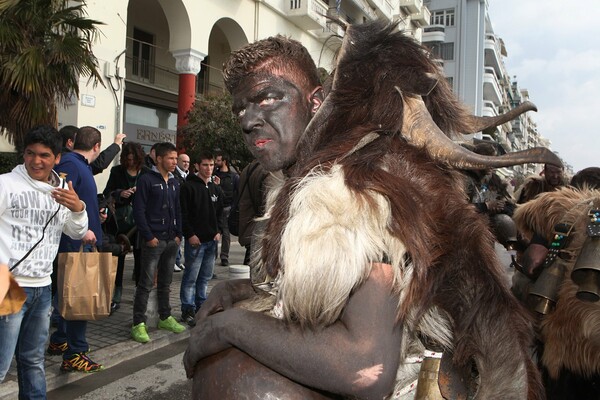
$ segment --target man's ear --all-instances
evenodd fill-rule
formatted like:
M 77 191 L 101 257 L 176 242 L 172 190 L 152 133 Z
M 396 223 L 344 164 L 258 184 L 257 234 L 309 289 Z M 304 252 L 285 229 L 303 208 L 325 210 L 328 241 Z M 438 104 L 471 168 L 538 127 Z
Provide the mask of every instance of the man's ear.
M 58 154 L 55 158 L 55 165 L 58 165 L 61 159 L 61 157 L 62 153 L 58 153 Z
M 324 100 L 324 93 L 323 89 L 320 85 L 312 91 L 310 95 L 309 100 L 311 104 L 311 114 L 314 115 L 318 110 L 322 104 Z

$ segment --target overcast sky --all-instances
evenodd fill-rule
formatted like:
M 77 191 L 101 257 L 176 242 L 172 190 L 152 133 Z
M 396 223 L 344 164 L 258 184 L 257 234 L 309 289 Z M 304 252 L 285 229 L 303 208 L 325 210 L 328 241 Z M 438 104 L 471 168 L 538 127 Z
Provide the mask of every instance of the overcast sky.
M 555 0 L 489 0 L 489 14 L 495 33 L 504 40 L 508 55 L 504 60 L 509 74 L 516 77 L 520 88 L 528 89 L 530 98 L 538 107 L 538 112 L 532 115 L 540 133 L 552 142 L 551 147 L 576 171 L 591 166 L 600 166 L 600 21 L 600 0 L 575 1 Z

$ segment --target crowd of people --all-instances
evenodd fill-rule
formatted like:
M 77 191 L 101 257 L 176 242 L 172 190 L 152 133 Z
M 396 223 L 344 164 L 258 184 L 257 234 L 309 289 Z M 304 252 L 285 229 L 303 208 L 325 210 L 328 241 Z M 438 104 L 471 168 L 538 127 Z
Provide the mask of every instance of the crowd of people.
M 0 359 L 0 382 L 4 379 L 14 354 L 16 358 L 20 398 L 44 398 L 46 393 L 44 365 L 45 355 L 62 356 L 61 371 L 94 372 L 104 369 L 102 364 L 91 359 L 86 338 L 87 321 L 65 320 L 58 311 L 57 269 L 59 253 L 77 251 L 107 251 L 117 257 L 117 269 L 111 306 L 111 314 L 120 308 L 126 255 L 133 251 L 135 291 L 131 338 L 142 343 L 149 341 L 145 316 L 149 293 L 156 284 L 159 316 L 158 328 L 178 333 L 194 325 L 194 314 L 206 298 L 207 284 L 212 277 L 221 234 L 228 232 L 224 210 L 230 207 L 237 190 L 238 174 L 227 166 L 229 160 L 223 152 L 218 157 L 204 152 L 192 164 L 188 154 L 178 152 L 172 143 L 155 143 L 147 156 L 138 142 L 124 142 L 126 135 L 119 133 L 109 147 L 101 151 L 101 135 L 97 128 L 66 126 L 59 131 L 49 126 L 38 126 L 29 131 L 25 139 L 24 162 L 9 173 L 0 176 L 0 221 L 2 256 L 0 263 L 2 299 L 8 290 L 8 277 L 13 276 L 27 294 L 27 300 L 18 314 L 0 317 L 1 354 Z M 179 271 L 184 270 L 180 292 L 182 316 L 172 317 L 169 301 L 173 273 Z M 111 168 L 107 184 L 103 191 L 98 190 L 94 176 L 107 168 L 120 152 L 119 163 Z M 222 265 L 228 262 L 229 236 L 221 251 Z M 214 171 L 217 159 L 220 164 L 219 171 Z M 51 325 L 57 329 L 49 335 Z
M 28 296 L 20 312 L 0 318 L 0 382 L 4 379 L 14 356 L 17 362 L 20 398 L 45 398 L 44 354 L 62 355 L 62 371 L 97 372 L 104 366 L 90 358 L 86 334 L 87 322 L 66 320 L 55 310 L 60 291 L 56 289 L 57 253 L 96 249 L 113 253 L 118 261 L 111 311 L 120 309 L 126 254 L 133 250 L 135 291 L 130 339 L 140 343 L 149 343 L 147 310 L 150 293 L 156 286 L 159 320 L 157 327 L 177 334 L 195 326 L 183 361 L 189 378 L 206 372 L 195 365 L 205 362 L 233 387 L 248 383 L 235 376 L 242 363 L 252 371 L 275 371 L 264 384 L 299 393 L 310 390 L 347 396 L 405 399 L 415 395 L 411 378 L 421 362 L 411 351 L 423 352 L 426 346 L 452 348 L 450 312 L 439 312 L 446 304 L 424 301 L 401 320 L 408 325 L 423 317 L 427 321 L 414 325 L 416 333 L 397 324 L 403 301 L 421 289 L 400 295 L 419 265 L 414 256 L 430 250 L 443 262 L 461 261 L 459 250 L 438 241 L 437 231 L 414 225 L 438 245 L 435 249 L 422 249 L 408 239 L 402 244 L 388 230 L 405 234 L 392 212 L 385 214 L 386 201 L 365 189 L 362 157 L 400 155 L 398 139 L 383 135 L 350 145 L 341 141 L 315 157 L 302 153 L 305 130 L 326 100 L 314 63 L 301 43 L 280 36 L 265 39 L 235 53 L 225 66 L 225 79 L 246 143 L 256 159 L 238 175 L 226 153 L 196 152 L 192 158 L 167 142 L 155 143 L 146 155 L 139 143 L 123 142 L 125 135 L 116 135 L 114 143 L 101 153 L 101 133 L 93 127 L 35 127 L 25 135 L 24 162 L 0 177 L 0 298 L 6 294 L 9 271 Z M 544 219 L 548 208 L 531 206 L 547 193 L 578 189 L 593 197 L 600 186 L 600 168 L 590 167 L 575 175 L 568 186 L 563 167 L 547 163 L 539 176 L 527 178 L 513 196 L 506 181 L 491 168 L 467 169 L 441 183 L 452 190 L 447 203 L 461 206 L 459 214 L 469 217 L 469 227 L 485 227 L 470 237 L 477 238 L 483 256 L 492 260 L 488 236 L 519 253 L 512 261 L 517 281 L 533 283 L 561 253 L 552 246 L 565 244 L 535 224 L 525 232 L 517 232 L 512 215 L 525 227 L 519 208 Z M 509 399 L 536 391 L 536 375 L 529 366 L 533 358 L 543 373 L 544 338 L 539 335 L 531 354 L 520 354 L 517 345 L 527 341 L 525 313 L 507 306 L 518 331 L 505 341 L 514 345 L 515 356 L 503 354 L 505 364 L 515 362 L 508 372 L 481 360 L 476 368 L 498 368 L 497 380 L 518 381 L 514 386 L 497 388 L 483 377 L 479 387 L 492 393 L 506 392 Z M 227 267 L 232 233 L 246 249 L 245 263 L 252 265 L 253 278 L 221 283 L 209 295 L 206 291 L 217 261 Z M 380 191 L 400 195 L 388 175 L 394 163 L 368 170 Z M 582 374 L 568 370 L 562 376 L 586 386 L 585 396 L 599 396 L 598 373 Z M 175 272 L 183 272 L 179 290 L 182 315 L 173 317 L 169 296 Z M 120 157 L 100 195 L 93 176 L 109 167 L 120 150 Z M 231 347 L 242 350 L 234 364 L 227 364 L 227 355 L 217 360 L 209 357 Z M 260 310 L 235 308 L 232 303 L 260 297 Z M 490 143 L 472 146 L 476 154 L 494 157 L 497 151 Z M 561 379 L 544 373 L 546 387 L 561 388 Z M 194 384 L 195 398 L 203 398 L 211 386 Z M 508 288 L 494 282 L 490 287 L 499 296 L 509 296 Z M 406 179 L 405 187 L 418 197 L 420 186 Z M 235 232 L 229 231 L 230 216 L 239 213 Z M 516 229 L 510 240 L 498 233 L 504 229 Z M 428 177 L 440 174 L 436 168 L 423 167 Z M 51 309 L 56 330 L 49 336 Z M 444 320 L 440 325 L 428 326 L 437 316 Z M 366 200 L 353 208 L 356 194 Z M 251 372 L 252 379 L 266 379 L 263 374 Z M 446 283 L 441 281 L 430 285 L 432 291 Z M 472 349 L 474 358 L 488 356 Z M 496 277 L 492 267 L 486 277 Z M 456 353 L 470 346 L 457 346 Z

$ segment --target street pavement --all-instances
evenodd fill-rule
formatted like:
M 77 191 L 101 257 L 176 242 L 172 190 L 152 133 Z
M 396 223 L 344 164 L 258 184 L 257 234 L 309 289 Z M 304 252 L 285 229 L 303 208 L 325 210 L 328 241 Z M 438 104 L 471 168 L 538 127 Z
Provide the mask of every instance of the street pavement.
M 126 361 L 154 351 L 170 344 L 185 340 L 189 337 L 189 329 L 180 334 L 159 330 L 155 327 L 149 326 L 148 331 L 151 341 L 145 344 L 137 343 L 130 338 L 133 310 L 133 298 L 135 287 L 132 277 L 133 269 L 133 257 L 130 253 L 126 258 L 121 306 L 113 315 L 101 320 L 88 322 L 87 333 L 87 339 L 91 349 L 89 356 L 95 361 L 101 363 L 107 369 Z M 62 361 L 62 356 L 51 356 L 47 355 L 45 364 L 47 389 L 49 391 L 76 381 L 94 375 L 76 372 L 61 372 L 59 368 Z M 3 383 L 0 384 L 0 399 L 16 399 L 18 395 L 18 387 L 16 365 L 14 361 Z M 179 290 L 183 272 L 175 272 L 171 286 L 170 304 L 172 308 L 172 314 L 178 321 L 181 316 Z M 229 261 L 231 265 L 240 265 L 243 261 L 245 249 L 237 243 L 237 238 L 232 235 Z M 215 262 L 215 273 L 217 277 L 209 282 L 209 291 L 217 282 L 233 278 L 239 278 L 237 274 L 230 274 L 229 267 L 220 266 L 220 259 Z

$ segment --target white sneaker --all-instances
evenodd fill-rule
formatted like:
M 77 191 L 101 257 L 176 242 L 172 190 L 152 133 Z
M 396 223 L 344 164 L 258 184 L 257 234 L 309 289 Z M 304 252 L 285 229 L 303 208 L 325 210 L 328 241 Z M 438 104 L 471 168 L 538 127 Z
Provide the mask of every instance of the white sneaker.
M 174 266 L 174 272 L 181 272 L 182 270 L 182 268 L 176 264 Z
M 185 270 L 185 265 L 184 264 L 180 264 L 179 267 L 181 270 Z

